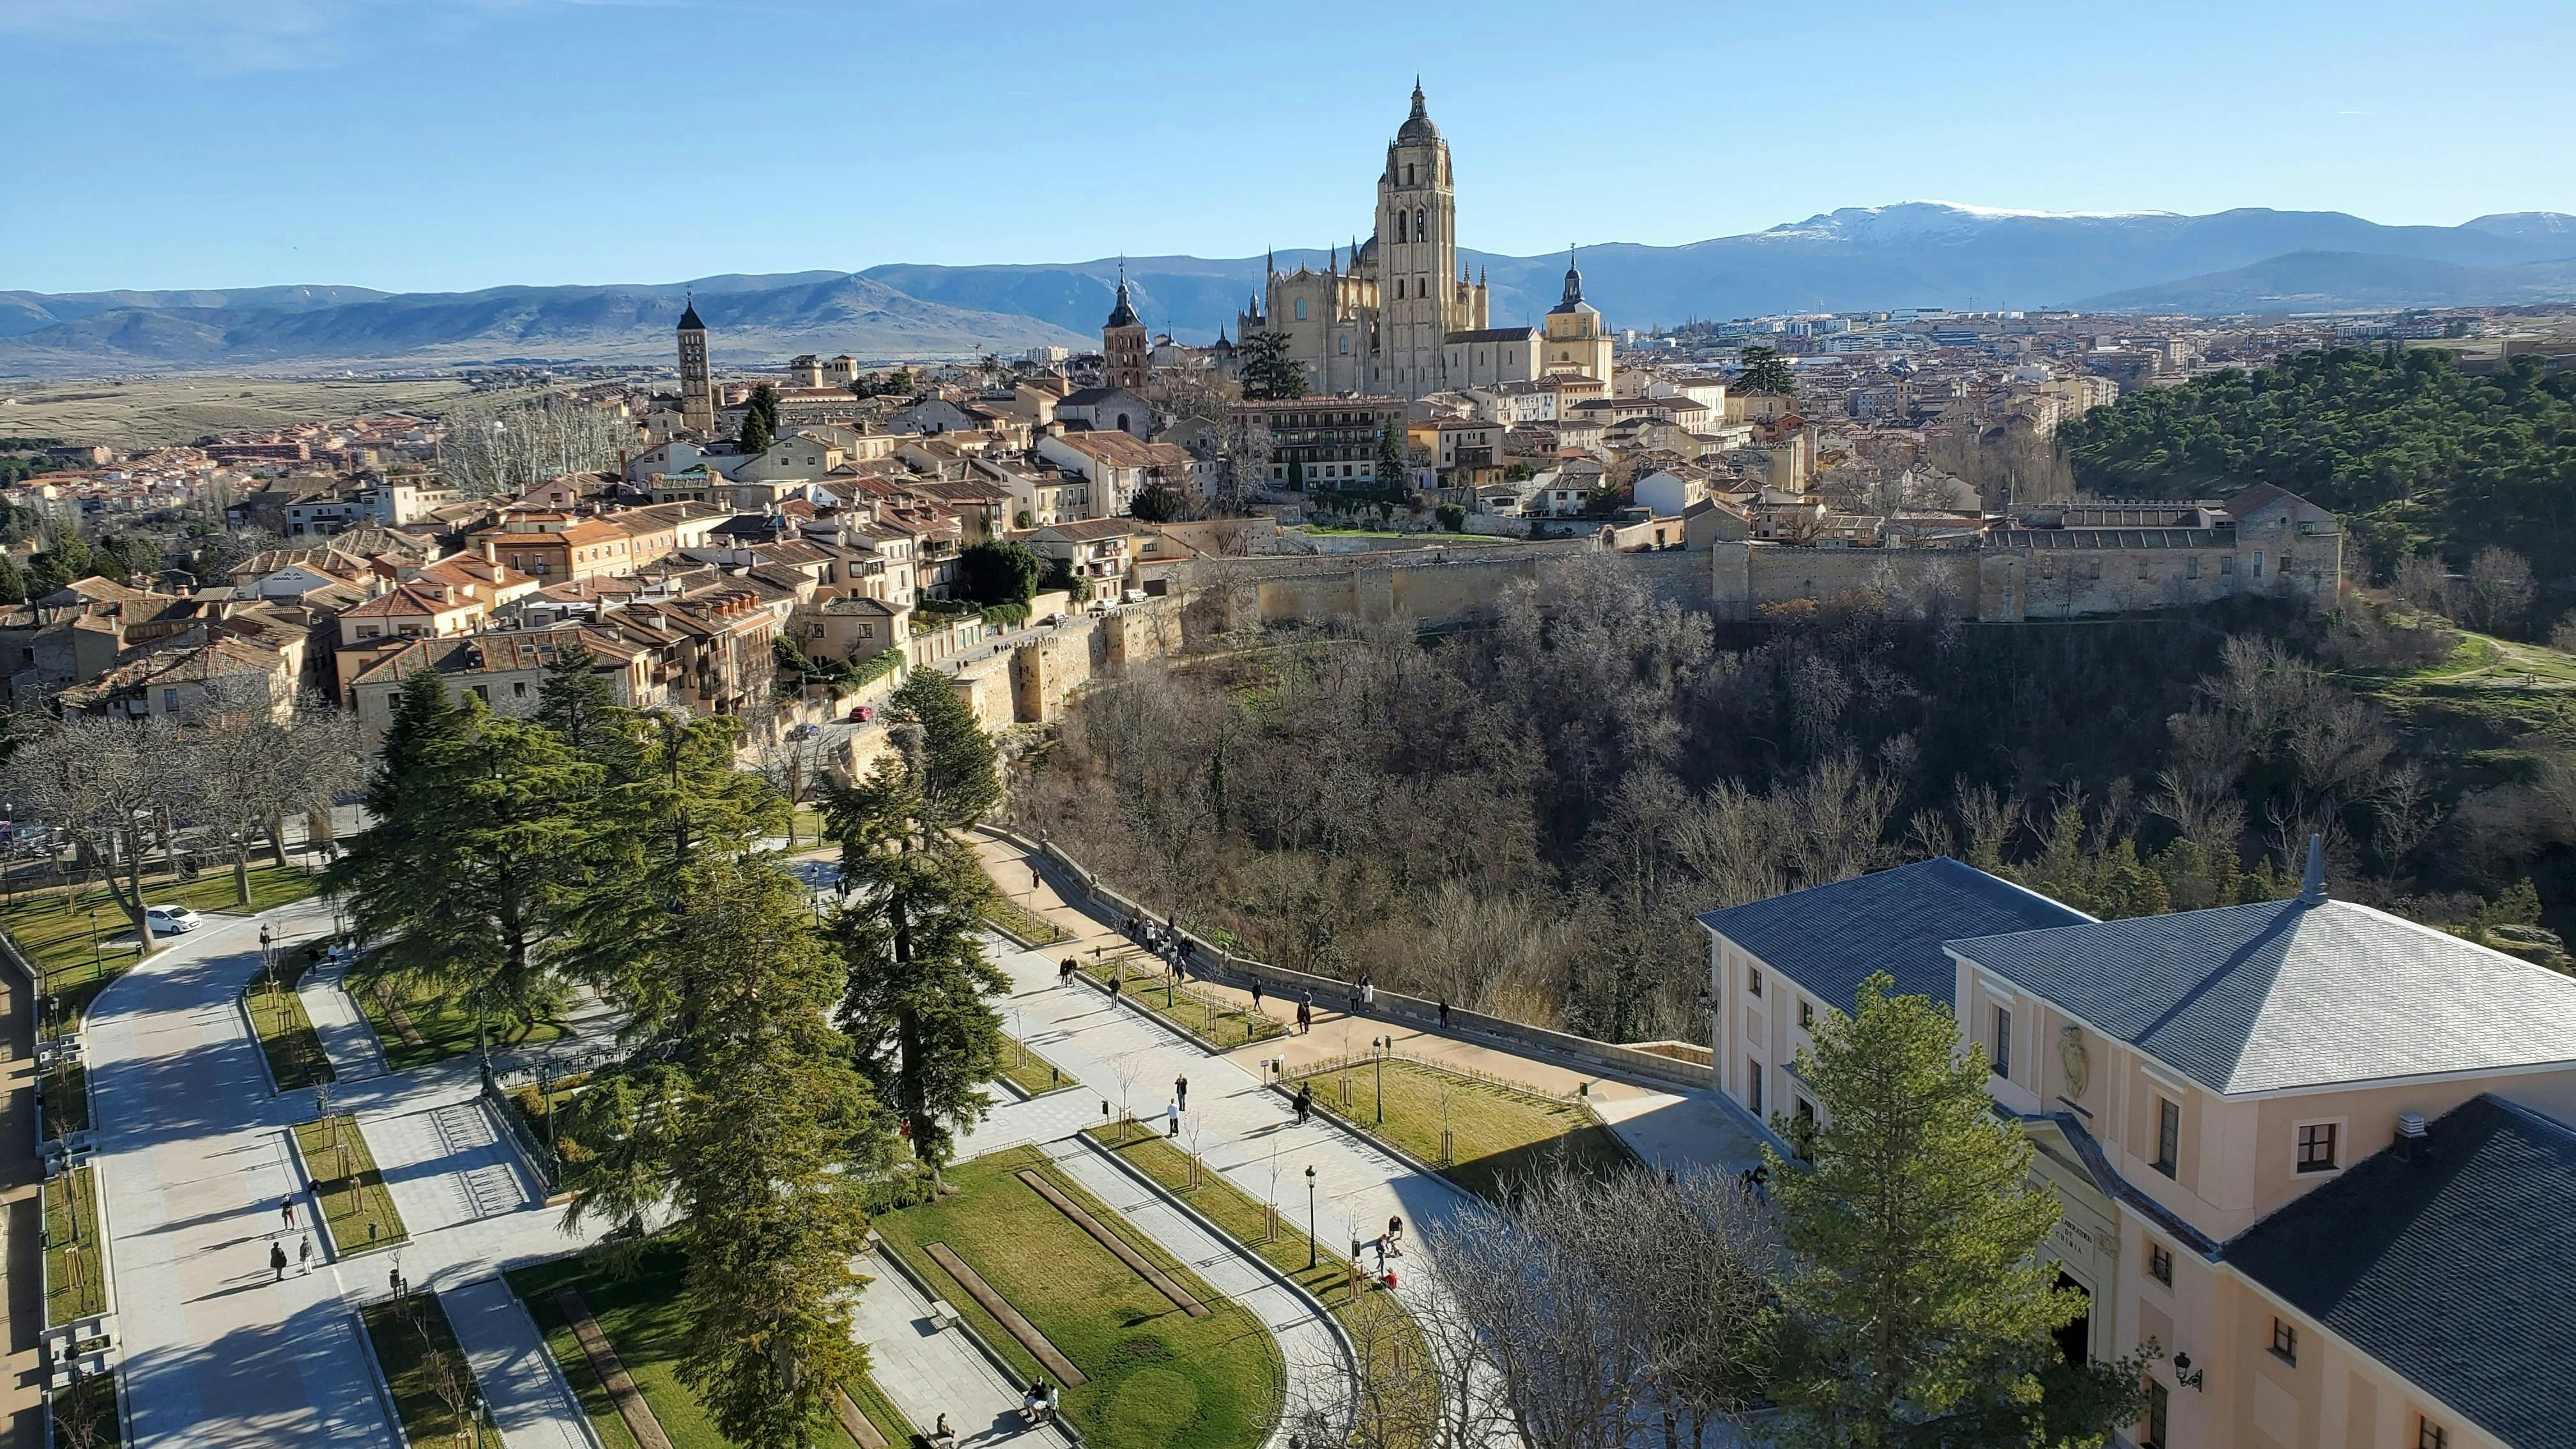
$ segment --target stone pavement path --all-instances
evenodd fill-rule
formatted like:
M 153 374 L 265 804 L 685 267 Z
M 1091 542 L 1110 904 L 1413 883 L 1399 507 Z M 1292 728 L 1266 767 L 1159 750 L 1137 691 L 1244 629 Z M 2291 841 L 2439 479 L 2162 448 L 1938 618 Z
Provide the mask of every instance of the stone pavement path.
M 345 986 L 346 963 L 317 966 L 300 981 L 298 994 L 331 1063 L 336 1081 L 346 1084 L 387 1075 L 388 1067 L 378 1040 Z
M 257 967 L 257 926 L 247 918 L 210 917 L 210 924 L 119 979 L 98 1000 L 87 1032 L 100 1124 L 100 1161 L 114 1230 L 112 1264 L 125 1357 L 121 1372 L 137 1446 L 302 1444 L 399 1445 L 399 1435 L 385 1422 L 348 1303 L 358 1281 L 334 1263 L 277 1283 L 266 1259 L 279 1225 L 277 1203 L 297 1187 L 282 1130 L 307 1094 L 273 1099 L 233 998 Z M 328 916 L 308 906 L 270 914 L 290 941 Z
M 541 1205 L 541 1195 L 486 1106 L 478 1097 L 413 1110 L 362 1115 L 361 1126 L 408 1231 L 416 1237 L 475 1221 L 499 1217 Z
M 1337 1403 L 1354 1367 L 1347 1347 L 1324 1317 L 1307 1300 L 1280 1284 L 1232 1242 L 1212 1233 L 1078 1140 L 1059 1140 L 1043 1149 L 1063 1173 L 1188 1267 L 1217 1292 L 1243 1305 L 1264 1323 L 1278 1343 L 1287 1370 L 1286 1411 L 1274 1442 L 1281 1441 L 1299 1408 Z
M 484 1388 L 506 1449 L 589 1449 L 590 1442 L 579 1428 L 581 1410 L 551 1365 L 544 1341 L 532 1318 L 500 1278 L 489 1278 L 440 1291 L 439 1298 L 475 1377 Z
M 962 1445 L 1068 1446 L 1069 1438 L 1053 1426 L 1026 1427 L 1020 1418 L 1021 1386 L 1008 1381 L 958 1330 L 935 1328 L 926 1299 L 897 1271 L 870 1253 L 857 1261 L 858 1270 L 873 1279 L 862 1294 L 853 1318 L 853 1335 L 869 1346 L 873 1382 L 926 1434 L 942 1412 L 948 1415 Z

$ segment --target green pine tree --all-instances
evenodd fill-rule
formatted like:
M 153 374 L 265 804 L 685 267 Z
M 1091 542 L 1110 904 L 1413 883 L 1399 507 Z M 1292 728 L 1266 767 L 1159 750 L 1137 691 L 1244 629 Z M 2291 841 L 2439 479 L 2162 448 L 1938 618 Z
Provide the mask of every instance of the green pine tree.
M 1379 452 L 1376 467 L 1376 481 L 1379 488 L 1392 491 L 1405 490 L 1409 487 L 1401 424 L 1381 429 Z
M 943 826 L 959 828 L 971 825 L 998 803 L 1001 794 L 996 749 L 946 675 L 931 669 L 915 670 L 887 701 L 891 720 L 918 725 L 922 729 L 925 764 L 920 788 L 934 818 Z
M 602 767 L 611 782 L 634 779 L 640 759 L 634 712 L 618 704 L 609 682 L 599 671 L 600 660 L 576 639 L 557 649 L 540 682 L 535 720 L 555 732 L 577 755 Z
M 860 1068 L 903 1116 L 914 1154 L 935 1173 L 949 1158 L 955 1133 L 981 1119 L 991 1102 L 983 1087 L 998 1071 L 1005 1041 L 991 998 L 1008 994 L 1009 980 L 983 957 L 981 915 L 992 890 L 973 851 L 950 837 L 922 789 L 928 767 L 914 750 L 854 787 L 832 787 L 827 797 L 828 826 L 841 845 L 841 877 L 853 896 L 834 921 L 847 966 L 846 989 L 836 1019 L 853 1042 Z
M 864 1184 L 891 1159 L 887 1117 L 825 1016 L 840 983 L 836 960 L 815 926 L 800 885 L 768 858 L 747 854 L 706 861 L 696 891 L 674 902 L 645 981 L 655 995 L 687 1006 L 644 1011 L 634 1053 L 603 1073 L 566 1109 L 563 1130 L 589 1149 L 570 1216 L 634 1226 L 665 1210 L 688 1256 L 680 1375 L 727 1438 L 741 1444 L 812 1444 L 831 1432 L 833 1396 L 867 1369 L 867 1351 L 850 1333 L 850 1305 L 868 1281 L 849 1267 L 865 1241 Z
M 1991 1112 L 1983 1051 L 1958 1052 L 1958 1029 L 1947 1007 L 1918 996 L 1888 997 L 1893 980 L 1882 972 L 1861 984 L 1853 1016 L 1829 1012 L 1795 1066 L 1821 1111 L 1809 1162 L 1793 1163 L 1768 1154 L 1780 1226 L 1799 1266 L 1780 1286 L 1783 1341 L 1790 1350 L 1774 1394 L 1788 1410 L 1791 1442 L 1851 1449 L 2034 1444 L 2045 1425 L 2056 1445 L 2093 1444 L 2136 1413 L 2138 1361 L 2061 1371 L 2053 1332 L 2082 1312 L 2080 1298 L 2054 1290 L 2055 1268 L 2037 1255 L 2061 1215 L 2054 1192 L 2029 1180 L 2033 1148 L 2019 1129 Z

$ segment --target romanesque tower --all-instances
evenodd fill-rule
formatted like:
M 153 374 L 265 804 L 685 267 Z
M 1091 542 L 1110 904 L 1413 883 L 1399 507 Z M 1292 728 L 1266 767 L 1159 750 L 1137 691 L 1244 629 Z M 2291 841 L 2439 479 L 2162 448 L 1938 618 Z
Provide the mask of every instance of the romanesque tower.
M 1102 335 L 1105 380 L 1108 386 L 1142 394 L 1147 384 L 1150 366 L 1150 347 L 1147 330 L 1132 304 L 1122 265 L 1116 292 L 1115 307 L 1103 326 Z
M 701 438 L 713 438 L 716 426 L 716 411 L 705 325 L 695 310 L 692 295 L 678 324 L 678 365 L 680 380 L 682 426 L 699 434 Z
M 1379 181 L 1374 256 L 1380 287 L 1378 354 L 1382 371 L 1375 388 L 1405 396 L 1419 396 L 1440 387 L 1444 336 L 1469 325 L 1458 302 L 1454 188 L 1449 149 L 1427 112 L 1418 79 L 1409 115 L 1388 147 L 1386 165 Z

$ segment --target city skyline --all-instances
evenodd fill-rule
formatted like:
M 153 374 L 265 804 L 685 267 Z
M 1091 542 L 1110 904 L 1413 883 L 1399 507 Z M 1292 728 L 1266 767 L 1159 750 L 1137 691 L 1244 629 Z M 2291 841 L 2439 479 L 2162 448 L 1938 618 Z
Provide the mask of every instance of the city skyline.
M 2576 210 L 2576 192 L 2544 147 L 2576 106 L 2558 94 L 2467 84 L 2400 101 L 2366 79 L 2394 53 L 2429 75 L 2488 65 L 2499 28 L 2536 64 L 2567 50 L 2576 25 L 2535 5 L 2493 6 L 2485 28 L 2400 10 L 2282 6 L 2256 15 L 2192 6 L 2064 24 L 2006 10 L 1850 11 L 1765 23 L 1758 53 L 1722 24 L 1640 37 L 1608 29 L 1567 40 L 1562 11 L 1507 5 L 1466 33 L 1428 16 L 1418 39 L 1369 16 L 1306 19 L 1295 47 L 1344 59 L 1310 73 L 1282 60 L 1275 21 L 1144 8 L 1108 29 L 1053 12 L 929 9 L 856 18 L 803 5 L 476 3 L 396 10 L 322 0 L 217 14 L 171 0 L 114 0 L 74 12 L 0 3 L 0 34 L 22 58 L 22 114 L 81 144 L 25 147 L 24 192 L 66 202 L 71 223 L 24 229 L 0 258 L 0 287 L 49 291 L 332 283 L 413 292 L 934 263 L 1059 263 L 1125 253 L 1235 257 L 1344 239 L 1307 232 L 1366 203 L 1353 170 L 1371 164 L 1397 125 L 1416 68 L 1446 131 L 1465 142 L 1461 230 L 1485 251 L 1532 256 L 1574 241 L 1672 245 L 1765 229 L 1837 208 L 1936 198 L 2007 210 L 2209 212 L 2244 206 L 2346 211 L 2385 224 L 2453 225 L 2489 211 Z M 2208 55 L 2206 17 L 2225 16 L 2225 49 Z

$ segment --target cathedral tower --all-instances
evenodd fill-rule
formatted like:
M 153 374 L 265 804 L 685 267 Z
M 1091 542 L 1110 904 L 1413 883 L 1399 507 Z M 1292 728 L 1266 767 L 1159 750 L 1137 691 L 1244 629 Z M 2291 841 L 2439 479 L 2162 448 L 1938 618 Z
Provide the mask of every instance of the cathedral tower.
M 1150 364 L 1150 348 L 1147 329 L 1133 307 L 1121 264 L 1115 307 L 1104 324 L 1102 334 L 1105 380 L 1108 386 L 1142 394 L 1147 384 Z
M 1569 246 L 1569 266 L 1565 276 L 1561 302 L 1544 317 L 1544 373 L 1578 373 L 1601 381 L 1606 391 L 1613 382 L 1612 342 L 1599 311 L 1584 299 L 1582 277 Z
M 1386 165 L 1379 181 L 1374 256 L 1379 289 L 1378 390 L 1414 397 L 1439 388 L 1445 335 L 1469 325 L 1459 304 L 1454 188 L 1449 148 L 1427 113 L 1424 95 L 1417 79 L 1409 115 L 1388 147 Z
M 680 384 L 682 426 L 709 440 L 715 435 L 716 413 L 705 325 L 695 310 L 692 295 L 678 324 L 678 365 Z

